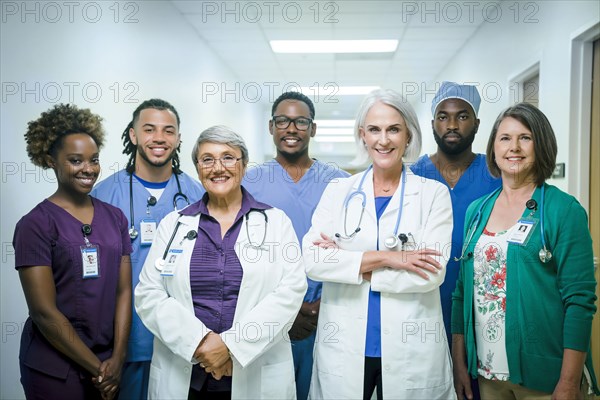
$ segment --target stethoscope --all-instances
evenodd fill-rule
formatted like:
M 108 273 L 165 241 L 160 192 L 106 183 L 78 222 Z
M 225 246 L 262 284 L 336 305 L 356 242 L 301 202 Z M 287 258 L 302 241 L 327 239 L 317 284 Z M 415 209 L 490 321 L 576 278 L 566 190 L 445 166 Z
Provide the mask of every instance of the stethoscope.
M 250 247 L 257 250 L 262 248 L 264 244 L 266 239 L 268 222 L 268 217 L 265 211 L 261 209 L 251 209 L 245 216 L 245 226 L 249 244 Z M 249 229 L 249 217 L 252 212 L 258 212 L 263 215 L 264 219 L 264 229 L 262 238 L 260 244 L 253 244 L 250 234 Z
M 133 174 L 130 174 L 129 186 L 130 194 L 130 224 L 129 235 L 132 241 L 136 239 L 139 235 L 139 231 L 135 228 L 134 213 L 134 207 L 132 183 L 132 178 Z M 190 203 L 188 197 L 182 193 L 179 179 L 177 173 L 173 170 L 175 177 L 178 190 L 173 197 L 173 206 L 175 211 L 177 211 L 177 204 L 180 199 L 182 199 L 189 205 Z M 147 200 L 147 207 L 156 205 L 157 201 L 156 197 L 150 196 Z
M 344 202 L 344 235 L 335 232 L 335 238 L 347 240 L 352 239 L 361 229 L 361 224 L 366 206 L 366 195 L 363 189 L 364 180 L 373 167 L 372 164 L 364 173 L 360 181 L 358 188 L 347 196 Z M 406 169 L 404 166 L 401 177 L 402 186 L 400 198 L 400 205 L 395 226 L 394 233 L 385 239 L 384 242 L 385 247 L 392 249 L 396 248 L 400 240 L 404 245 L 408 240 L 408 236 L 404 234 L 397 235 L 403 211 L 403 202 L 406 183 Z M 361 204 L 362 206 L 360 215 L 356 229 L 352 233 L 348 234 L 347 229 L 347 224 L 348 206 L 351 200 L 358 195 L 362 200 Z
M 245 225 L 247 237 L 249 242 L 249 246 L 255 249 L 261 249 L 265 242 L 268 223 L 268 217 L 265 211 L 261 209 L 251 209 L 245 216 Z M 262 238 L 260 244 L 253 244 L 249 231 L 249 215 L 253 212 L 258 212 L 263 215 L 264 219 L 264 230 Z M 161 258 L 157 258 L 155 261 L 155 267 L 160 270 L 164 268 L 167 257 L 171 247 L 173 241 L 181 224 L 182 223 L 178 220 L 174 230 L 167 244 L 167 246 Z M 189 230 L 182 240 L 180 244 L 182 243 L 184 239 L 193 240 L 198 236 L 197 231 L 193 230 Z
M 465 259 L 465 253 L 472 240 L 482 216 L 482 211 L 486 203 L 502 188 L 498 188 L 487 196 L 481 204 L 473 221 L 470 225 L 467 234 L 468 238 L 462 248 L 461 256 L 453 258 L 456 262 Z M 540 222 L 540 232 L 542 247 L 538 253 L 539 258 L 542 263 L 547 263 L 552 259 L 553 255 L 547 248 L 544 233 L 544 210 L 545 186 L 542 185 L 541 192 Z M 538 208 L 537 200 L 531 199 L 526 202 L 526 208 L 532 211 L 531 216 Z M 466 256 L 468 258 L 474 256 L 470 251 Z
M 160 270 L 164 270 L 163 269 L 165 265 L 166 259 L 171 247 L 171 245 L 177 233 L 178 229 L 181 224 L 182 223 L 178 220 L 175 228 L 172 234 L 165 250 L 163 254 L 162 258 L 157 258 L 155 261 L 155 267 Z M 189 230 L 182 240 L 180 244 L 182 243 L 184 239 L 192 240 L 199 236 L 195 230 Z

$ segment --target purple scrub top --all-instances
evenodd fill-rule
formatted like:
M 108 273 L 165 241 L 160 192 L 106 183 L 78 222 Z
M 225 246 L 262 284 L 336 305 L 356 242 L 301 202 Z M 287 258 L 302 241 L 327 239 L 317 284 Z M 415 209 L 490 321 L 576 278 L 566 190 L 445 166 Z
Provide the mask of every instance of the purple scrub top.
M 15 269 L 33 266 L 51 266 L 56 292 L 56 306 L 70 322 L 83 342 L 102 360 L 111 356 L 113 346 L 116 297 L 121 257 L 130 254 L 132 250 L 128 230 L 127 220 L 121 210 L 97 199 L 91 197 L 94 208 L 94 216 L 91 224 L 92 230 L 87 239 L 99 248 L 99 277 L 83 279 L 81 250 L 80 246 L 85 245 L 81 222 L 59 206 L 47 200 L 40 203 L 17 223 L 14 234 L 13 243 L 15 250 Z M 29 317 L 26 322 L 21 340 L 20 361 L 28 367 L 58 378 L 66 378 L 71 367 L 84 372 L 82 368 L 57 351 L 45 338 Z

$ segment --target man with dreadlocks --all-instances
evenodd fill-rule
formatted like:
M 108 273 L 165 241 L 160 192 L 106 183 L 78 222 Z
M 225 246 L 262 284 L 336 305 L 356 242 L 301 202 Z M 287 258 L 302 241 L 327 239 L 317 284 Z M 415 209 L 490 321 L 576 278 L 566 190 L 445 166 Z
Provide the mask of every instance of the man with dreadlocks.
M 124 148 L 123 153 L 130 156 L 126 168 L 110 176 L 96 186 L 91 194 L 100 199 L 120 208 L 128 218 L 130 236 L 133 248 L 131 256 L 132 268 L 132 284 L 134 289 L 139 281 L 139 275 L 149 251 L 159 221 L 175 208 L 180 209 L 199 200 L 205 192 L 200 184 L 179 169 L 180 135 L 179 131 L 180 119 L 176 109 L 168 102 L 158 99 L 152 99 L 143 102 L 134 112 L 132 120 L 122 134 Z M 132 315 L 131 333 L 129 338 L 126 361 L 123 369 L 119 399 L 146 399 L 147 395 L 150 364 L 152 356 L 153 336 L 141 322 L 134 309 Z

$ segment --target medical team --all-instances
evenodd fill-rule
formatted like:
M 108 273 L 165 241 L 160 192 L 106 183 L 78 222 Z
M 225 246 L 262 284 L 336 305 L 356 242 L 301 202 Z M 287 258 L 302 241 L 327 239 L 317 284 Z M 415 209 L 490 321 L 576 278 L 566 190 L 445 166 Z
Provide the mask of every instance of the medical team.
M 314 103 L 297 92 L 284 93 L 274 102 L 269 127 L 278 154 L 275 159 L 248 171 L 249 154 L 242 136 L 224 126 L 211 126 L 198 136 L 191 155 L 200 183 L 179 170 L 180 118 L 173 105 L 156 98 L 141 103 L 122 136 L 128 166 L 92 188 L 99 174 L 99 151 L 104 139 L 100 116 L 74 106 L 59 104 L 29 123 L 25 138 L 32 163 L 55 171 L 59 189 L 20 220 L 14 233 L 15 260 L 30 313 L 22 336 L 20 355 L 21 380 L 27 399 L 186 399 L 342 399 L 444 399 L 578 399 L 600 394 L 591 362 L 590 339 L 596 299 L 592 248 L 586 212 L 575 198 L 546 183 L 556 163 L 556 137 L 544 113 L 523 102 L 503 111 L 494 125 L 485 156 L 472 153 L 471 145 L 478 128 L 479 94 L 476 87 L 444 81 L 432 102 L 432 128 L 438 151 L 421 157 L 421 130 L 413 108 L 401 95 L 391 90 L 373 91 L 361 103 L 354 127 L 359 158 L 370 166 L 349 178 L 346 172 L 309 156 L 309 143 L 317 131 Z

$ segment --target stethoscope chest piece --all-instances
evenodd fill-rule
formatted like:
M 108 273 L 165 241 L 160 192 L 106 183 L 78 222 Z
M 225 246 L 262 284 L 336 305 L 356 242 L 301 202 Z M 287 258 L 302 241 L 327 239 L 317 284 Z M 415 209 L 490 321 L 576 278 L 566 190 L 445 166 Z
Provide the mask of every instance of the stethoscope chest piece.
M 162 271 L 164 268 L 165 264 L 165 260 L 161 258 L 157 258 L 155 261 L 155 267 L 160 271 Z
M 389 249 L 394 249 L 398 246 L 399 242 L 399 238 L 394 235 L 390 235 L 392 236 L 387 237 L 384 242 L 385 247 Z
M 539 252 L 539 256 L 540 260 L 542 263 L 546 263 L 550 261 L 552 259 L 552 255 L 551 252 L 544 247 L 545 248 L 540 249 Z
M 139 233 L 135 227 L 131 227 L 129 230 L 129 235 L 131 239 L 131 240 L 135 240 L 138 237 Z

